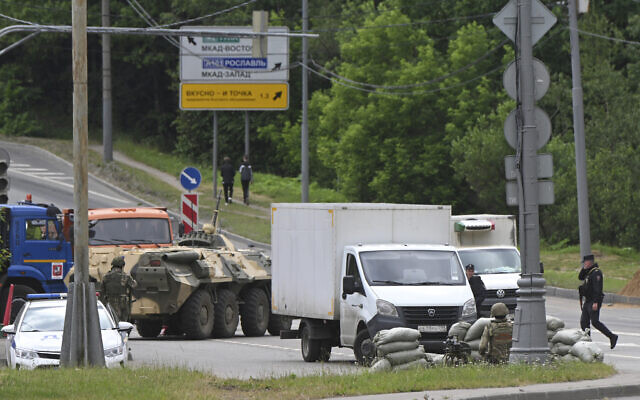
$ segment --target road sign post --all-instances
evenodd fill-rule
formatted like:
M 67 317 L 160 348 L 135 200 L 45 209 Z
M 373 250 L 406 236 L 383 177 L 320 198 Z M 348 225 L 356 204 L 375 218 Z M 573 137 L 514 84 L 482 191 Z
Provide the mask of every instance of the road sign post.
M 179 178 L 181 184 L 186 190 L 191 191 L 196 189 L 200 185 L 201 181 L 201 173 L 197 168 L 193 167 L 187 167 L 182 170 Z
M 183 193 L 181 201 L 181 209 L 182 221 L 184 228 L 184 233 L 186 234 L 190 232 L 198 229 L 198 215 L 199 195 L 196 193 Z
M 546 333 L 545 292 L 539 257 L 539 204 L 553 203 L 553 185 L 551 181 L 537 179 L 550 177 L 552 173 L 550 157 L 539 157 L 536 153 L 549 139 L 551 132 L 551 124 L 547 114 L 535 106 L 536 100 L 542 97 L 548 88 L 549 73 L 541 62 L 534 63 L 532 46 L 556 23 L 556 17 L 538 0 L 512 0 L 494 17 L 493 22 L 512 40 L 517 43 L 516 64 L 507 68 L 503 80 L 507 93 L 517 100 L 518 108 L 512 112 L 505 122 L 505 137 L 510 145 L 516 149 L 516 156 L 505 158 L 505 172 L 507 179 L 516 178 L 515 182 L 506 182 L 507 205 L 519 205 L 522 271 L 521 277 L 518 281 L 519 288 L 510 358 L 510 362 L 545 362 L 549 351 Z

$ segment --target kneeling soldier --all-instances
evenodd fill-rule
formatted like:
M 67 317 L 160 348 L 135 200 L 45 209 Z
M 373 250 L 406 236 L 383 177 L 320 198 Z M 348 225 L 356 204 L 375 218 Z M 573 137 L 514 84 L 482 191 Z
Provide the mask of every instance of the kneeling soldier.
M 512 344 L 512 337 L 513 323 L 506 318 L 509 311 L 507 307 L 504 303 L 496 303 L 491 308 L 491 315 L 492 319 L 489 325 L 484 329 L 479 347 L 480 354 L 484 356 L 486 361 L 493 363 L 503 363 L 508 362 L 510 349 Z

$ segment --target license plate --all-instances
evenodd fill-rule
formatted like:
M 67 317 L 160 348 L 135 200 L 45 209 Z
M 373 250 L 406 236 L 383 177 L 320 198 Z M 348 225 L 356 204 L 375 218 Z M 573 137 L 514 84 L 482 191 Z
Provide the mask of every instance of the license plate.
M 446 332 L 447 330 L 447 326 L 445 325 L 419 325 L 418 328 L 419 332 L 426 333 L 442 332 Z

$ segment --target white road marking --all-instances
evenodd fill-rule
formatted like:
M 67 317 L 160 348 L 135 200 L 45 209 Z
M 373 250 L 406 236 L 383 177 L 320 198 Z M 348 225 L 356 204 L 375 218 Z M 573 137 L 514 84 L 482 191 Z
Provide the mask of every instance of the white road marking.
M 66 174 L 59 172 L 41 172 L 43 173 L 38 173 L 34 175 L 43 176 L 47 176 L 52 177 L 59 176 L 63 176 Z
M 17 168 L 19 169 L 14 169 L 23 172 L 44 172 L 49 170 L 45 168 Z
M 617 354 L 607 353 L 604 355 L 607 357 L 614 357 L 625 358 L 636 359 L 640 359 L 640 357 L 634 356 L 621 355 Z
M 15 173 L 22 174 L 30 177 L 35 178 L 55 184 L 64 186 L 73 189 L 75 185 L 62 182 L 58 180 L 53 179 L 26 172 L 19 169 L 12 171 Z M 111 196 L 101 193 L 89 190 L 88 193 L 97 196 L 110 200 L 122 203 L 130 203 L 126 200 L 121 198 Z
M 618 340 L 616 347 L 616 348 L 621 346 L 632 347 L 636 347 L 640 348 L 640 344 L 632 343 L 622 343 L 619 341 Z M 610 342 L 606 342 L 594 341 L 594 343 L 608 347 L 610 347 Z
M 242 342 L 234 340 L 222 340 L 223 342 L 228 343 L 258 347 L 275 349 L 282 350 L 294 351 L 298 352 L 301 350 L 298 348 L 289 348 L 281 346 L 271 345 L 260 344 L 254 343 Z M 344 355 L 348 355 L 350 354 L 346 353 L 332 351 L 332 354 Z

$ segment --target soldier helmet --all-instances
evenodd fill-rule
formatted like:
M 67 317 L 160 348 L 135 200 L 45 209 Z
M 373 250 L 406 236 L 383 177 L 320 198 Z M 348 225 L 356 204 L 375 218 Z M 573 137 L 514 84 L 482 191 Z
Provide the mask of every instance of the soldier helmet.
M 490 317 L 504 318 L 509 312 L 508 308 L 504 303 L 500 302 L 499 302 L 492 305 L 491 310 Z
M 112 267 L 122 268 L 126 265 L 125 264 L 124 256 L 116 256 L 118 257 L 114 257 L 111 263 Z

